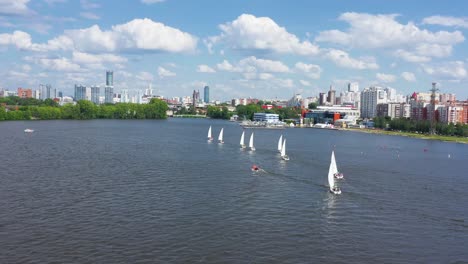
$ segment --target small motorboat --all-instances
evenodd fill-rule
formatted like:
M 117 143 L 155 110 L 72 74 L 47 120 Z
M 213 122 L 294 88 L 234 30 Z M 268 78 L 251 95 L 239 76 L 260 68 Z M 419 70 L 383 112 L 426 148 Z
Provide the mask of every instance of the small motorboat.
M 260 171 L 260 169 L 257 165 L 253 164 L 255 165 L 252 165 L 251 169 L 253 172 Z
M 30 128 L 26 129 L 23 131 L 26 133 L 32 133 L 35 131 L 32 129 L 28 129 Z

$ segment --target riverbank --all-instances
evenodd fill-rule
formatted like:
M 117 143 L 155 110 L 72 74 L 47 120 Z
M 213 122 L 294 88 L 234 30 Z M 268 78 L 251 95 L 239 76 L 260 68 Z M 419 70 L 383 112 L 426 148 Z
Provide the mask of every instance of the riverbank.
M 415 133 L 407 132 L 389 131 L 376 129 L 369 129 L 349 128 L 340 129 L 340 130 L 360 132 L 366 133 L 379 134 L 380 134 L 396 136 L 403 136 L 424 139 L 433 140 L 437 140 L 449 142 L 452 142 L 468 144 L 468 138 L 464 137 L 447 136 L 437 135 L 432 135 Z

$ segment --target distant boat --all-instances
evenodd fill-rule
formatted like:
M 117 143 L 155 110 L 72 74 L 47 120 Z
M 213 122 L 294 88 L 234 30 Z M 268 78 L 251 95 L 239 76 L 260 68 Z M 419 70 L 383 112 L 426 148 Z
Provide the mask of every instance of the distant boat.
M 286 139 L 284 139 L 281 150 L 281 158 L 286 161 L 289 161 L 289 157 L 286 154 Z
M 254 134 L 253 131 L 250 137 L 249 144 L 249 148 L 253 151 L 255 151 L 254 143 L 253 142 L 254 138 Z
M 331 162 L 333 166 L 333 174 L 335 179 L 343 179 L 344 177 L 343 173 L 339 172 L 336 164 L 336 160 L 335 158 L 334 151 L 332 151 L 332 155 Z
M 328 180 L 330 191 L 331 193 L 336 194 L 341 194 L 341 190 L 340 188 L 336 186 L 335 181 L 334 172 L 336 165 L 336 163 L 334 166 L 334 151 L 332 151 L 332 155 L 328 173 Z
M 278 141 L 278 145 L 277 149 L 278 147 L 278 152 L 281 153 L 282 145 L 282 140 L 283 136 L 281 135 Z
M 212 133 L 212 129 L 210 125 L 208 132 L 208 136 L 207 134 L 208 141 L 212 141 L 213 140 Z
M 218 138 L 219 143 L 222 144 L 224 143 L 223 138 L 223 129 L 224 129 L 223 127 L 220 131 Z
M 245 131 L 243 131 L 241 136 L 240 143 L 241 148 L 246 148 L 246 144 L 245 146 L 244 141 Z
M 35 131 L 32 129 L 25 129 L 24 132 L 27 133 L 32 133 Z

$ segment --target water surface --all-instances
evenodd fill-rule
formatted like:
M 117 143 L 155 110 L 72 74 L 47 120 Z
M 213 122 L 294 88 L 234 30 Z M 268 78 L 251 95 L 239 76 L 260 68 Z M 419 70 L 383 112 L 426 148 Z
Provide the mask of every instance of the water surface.
M 468 261 L 468 195 L 468 145 L 402 137 L 315 129 L 255 130 L 255 152 L 239 149 L 239 141 L 242 129 L 237 123 L 213 120 L 170 119 L 162 121 L 144 120 L 43 121 L 37 122 L 0 122 L 0 263 L 277 263 L 452 263 Z M 343 194 L 337 197 L 327 192 L 327 172 L 332 148 L 336 152 L 338 167 L 346 176 L 340 183 Z M 225 144 L 208 143 L 205 137 L 210 124 L 213 128 L 214 137 L 224 126 Z M 282 161 L 276 148 L 280 133 L 287 138 L 288 162 Z M 255 163 L 267 172 L 253 174 L 249 167 Z M 26 127 L 36 131 L 31 134 L 23 133 Z M 252 132 L 247 129 L 246 140 Z

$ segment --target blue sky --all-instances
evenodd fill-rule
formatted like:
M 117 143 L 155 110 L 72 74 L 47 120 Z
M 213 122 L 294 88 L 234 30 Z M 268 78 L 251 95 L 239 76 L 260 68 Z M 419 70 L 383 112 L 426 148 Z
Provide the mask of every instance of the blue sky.
M 361 89 L 373 85 L 389 86 L 404 94 L 428 90 L 434 80 L 442 92 L 455 93 L 458 99 L 466 99 L 468 95 L 468 51 L 466 41 L 468 22 L 466 1 L 337 1 L 279 1 L 253 0 L 223 1 L 139 0 L 103 1 L 81 0 L 0 0 L 0 88 L 15 89 L 19 87 L 37 88 L 42 83 L 48 83 L 72 96 L 74 84 L 104 85 L 106 69 L 113 70 L 115 89 L 146 89 L 150 83 L 157 92 L 167 97 L 191 95 L 193 89 L 201 90 L 205 84 L 210 86 L 212 99 L 225 100 L 238 97 L 289 98 L 294 93 L 300 93 L 304 96 L 314 96 L 333 85 L 337 91 L 345 90 L 347 82 L 358 82 Z

